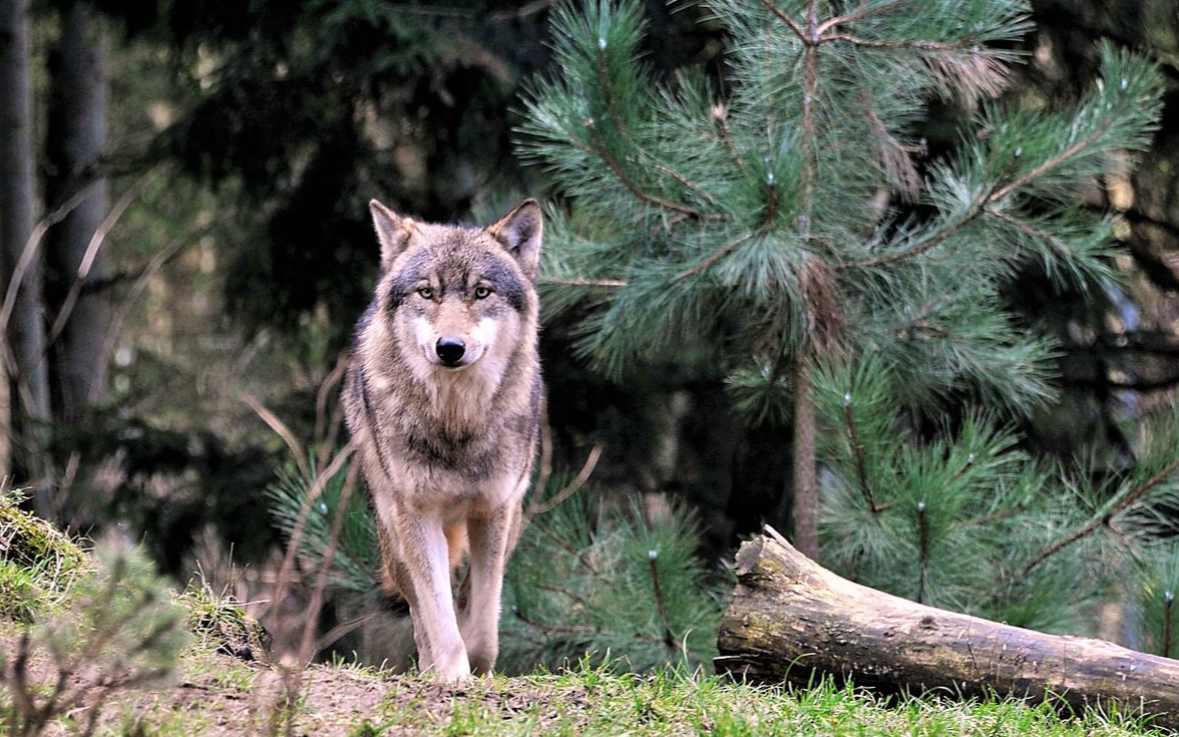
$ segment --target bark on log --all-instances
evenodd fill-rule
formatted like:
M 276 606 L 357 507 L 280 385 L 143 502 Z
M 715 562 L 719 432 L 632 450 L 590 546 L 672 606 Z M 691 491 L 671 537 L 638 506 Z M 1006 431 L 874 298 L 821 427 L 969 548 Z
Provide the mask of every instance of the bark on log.
M 1150 724 L 1179 730 L 1179 661 L 1135 652 L 1104 641 L 1085 638 L 1048 635 L 919 604 L 856 584 L 827 571 L 795 550 L 768 526 L 765 535 L 743 544 L 737 556 L 738 587 L 719 628 L 717 670 L 754 682 L 807 684 L 824 676 L 889 693 L 936 691 L 966 698 L 995 694 L 1033 700 L 1063 702 L 1076 709 L 1117 702 L 1119 707 L 1153 715 Z

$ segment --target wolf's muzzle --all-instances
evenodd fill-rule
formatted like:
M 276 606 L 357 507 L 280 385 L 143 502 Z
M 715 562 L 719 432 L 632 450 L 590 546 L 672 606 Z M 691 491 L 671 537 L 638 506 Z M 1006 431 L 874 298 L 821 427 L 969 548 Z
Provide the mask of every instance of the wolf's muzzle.
M 460 365 L 467 349 L 464 342 L 461 338 L 447 336 L 440 337 L 436 344 L 436 353 L 442 364 L 448 367 L 456 367 Z

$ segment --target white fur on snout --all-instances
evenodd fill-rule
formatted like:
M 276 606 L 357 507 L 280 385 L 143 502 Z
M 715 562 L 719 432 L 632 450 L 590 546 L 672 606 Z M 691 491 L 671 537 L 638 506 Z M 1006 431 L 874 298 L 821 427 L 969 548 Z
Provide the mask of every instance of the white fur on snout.
M 464 354 L 459 365 L 446 367 L 451 370 L 458 370 L 471 365 L 481 358 L 489 346 L 494 345 L 499 329 L 498 321 L 485 317 L 480 320 L 468 334 L 444 334 L 438 333 L 427 317 L 416 317 L 412 322 L 416 342 L 429 363 L 438 366 L 444 365 L 437 352 L 437 343 L 442 337 L 457 338 L 464 343 Z

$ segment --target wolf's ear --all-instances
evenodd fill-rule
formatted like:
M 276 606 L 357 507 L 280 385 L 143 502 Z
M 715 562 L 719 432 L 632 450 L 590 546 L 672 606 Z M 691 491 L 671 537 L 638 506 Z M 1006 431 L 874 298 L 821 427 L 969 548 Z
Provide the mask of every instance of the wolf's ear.
M 533 280 L 536 278 L 542 237 L 543 225 L 541 208 L 536 199 L 528 198 L 510 213 L 487 229 L 518 262 L 526 277 Z
M 408 245 L 415 230 L 415 224 L 412 219 L 399 216 L 374 198 L 369 204 L 375 228 L 381 247 L 381 265 L 382 271 L 386 270 L 392 262 Z

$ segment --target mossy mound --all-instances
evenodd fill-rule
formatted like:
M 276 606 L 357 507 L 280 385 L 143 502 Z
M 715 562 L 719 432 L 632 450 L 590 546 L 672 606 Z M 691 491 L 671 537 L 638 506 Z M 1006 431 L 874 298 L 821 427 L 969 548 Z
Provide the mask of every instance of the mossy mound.
M 79 544 L 47 522 L 19 508 L 23 497 L 20 492 L 10 491 L 0 495 L 0 619 L 29 624 L 39 614 L 51 610 L 55 602 L 61 601 L 70 585 L 79 575 L 94 571 L 94 562 Z
M 18 490 L 0 494 L 0 559 L 10 561 L 20 567 L 59 574 L 69 574 L 93 569 L 93 564 L 86 552 L 66 534 L 54 528 L 51 524 L 19 508 L 23 495 Z
M 266 661 L 270 646 L 270 636 L 256 619 L 250 616 L 233 600 L 216 596 L 206 588 L 191 584 L 189 588 L 176 599 L 189 613 L 186 628 L 209 649 L 247 661 Z

